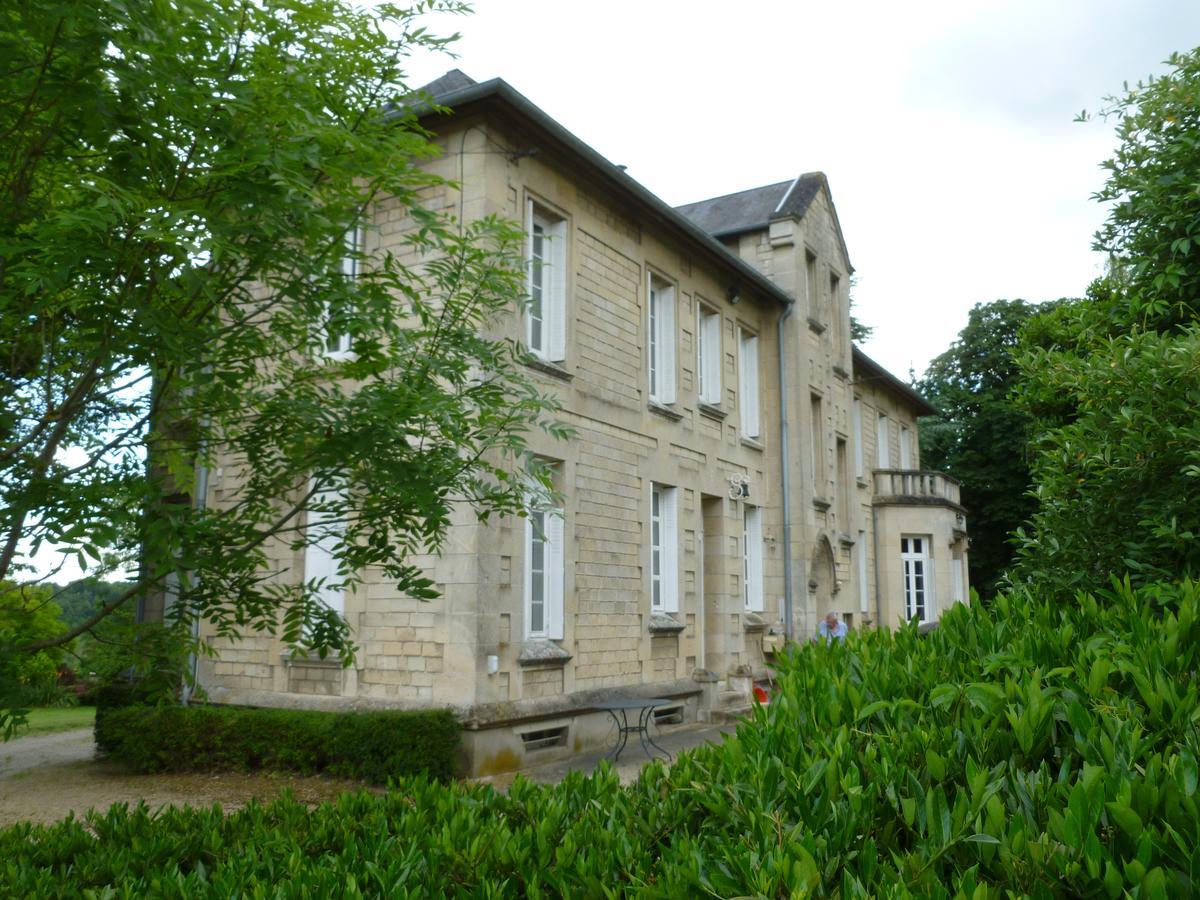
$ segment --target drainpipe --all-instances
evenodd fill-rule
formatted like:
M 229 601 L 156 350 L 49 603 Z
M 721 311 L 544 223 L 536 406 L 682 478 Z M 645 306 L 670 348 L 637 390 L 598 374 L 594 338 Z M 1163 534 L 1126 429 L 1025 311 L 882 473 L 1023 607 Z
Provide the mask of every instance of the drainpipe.
M 785 323 L 794 311 L 795 301 L 790 301 L 777 320 L 778 355 L 779 359 L 779 381 L 780 439 L 782 474 L 782 505 L 784 560 L 784 602 L 785 636 L 788 641 L 793 640 L 793 593 L 791 523 L 790 510 L 790 466 L 788 432 L 787 365 Z

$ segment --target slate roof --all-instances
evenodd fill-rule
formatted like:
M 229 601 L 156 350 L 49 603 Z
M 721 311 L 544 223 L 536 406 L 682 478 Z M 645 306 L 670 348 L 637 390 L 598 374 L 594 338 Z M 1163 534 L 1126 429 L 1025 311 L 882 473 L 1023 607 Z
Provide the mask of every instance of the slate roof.
M 746 190 L 677 207 L 678 211 L 716 238 L 766 227 L 772 218 L 803 216 L 815 196 L 826 182 L 823 173 L 814 172 L 801 175 L 795 179 Z
M 451 116 L 466 112 L 480 104 L 501 104 L 505 114 L 522 137 L 523 145 L 512 153 L 514 159 L 534 154 L 567 160 L 587 178 L 605 185 L 625 204 L 631 217 L 640 224 L 656 224 L 690 242 L 693 249 L 725 272 L 728 290 L 736 292 L 739 287 L 749 288 L 766 300 L 782 306 L 791 305 L 792 298 L 759 270 L 729 251 L 705 230 L 667 204 L 610 161 L 579 139 L 500 78 L 477 83 L 457 69 L 415 91 L 417 99 L 410 107 L 421 120 L 448 112 Z M 420 99 L 422 94 L 440 109 L 435 109 Z M 438 126 L 434 122 L 427 125 L 436 132 Z
M 438 78 L 418 89 L 417 93 L 427 95 L 436 101 L 440 97 L 476 84 L 477 82 L 455 67 Z

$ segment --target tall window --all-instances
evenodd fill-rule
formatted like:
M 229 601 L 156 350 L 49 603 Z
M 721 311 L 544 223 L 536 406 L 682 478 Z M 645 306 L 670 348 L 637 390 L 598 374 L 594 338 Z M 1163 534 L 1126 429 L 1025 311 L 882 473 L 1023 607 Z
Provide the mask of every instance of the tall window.
M 344 489 L 336 486 L 330 486 L 312 493 L 306 513 L 306 537 L 309 542 L 305 548 L 304 579 L 315 586 L 317 598 L 329 608 L 340 614 L 344 614 L 344 589 L 340 575 L 337 549 L 342 540 L 345 530 L 344 508 L 339 510 L 345 498 Z
M 815 255 L 810 252 L 806 252 L 805 260 L 806 268 L 806 294 L 808 306 L 808 316 L 819 319 L 820 307 L 817 290 L 817 260 Z
M 838 275 L 830 272 L 829 285 L 829 311 L 833 328 L 834 334 L 840 336 L 840 279 Z
M 529 295 L 526 326 L 526 341 L 528 348 L 535 356 L 548 361 L 561 361 L 565 358 L 566 292 L 566 222 L 530 201 L 527 206 L 527 223 L 529 262 L 527 291 Z
M 323 355 L 332 359 L 342 359 L 351 355 L 351 334 L 333 324 L 331 315 L 332 309 L 327 305 L 323 315 Z M 339 263 L 339 274 L 344 278 L 350 280 L 357 279 L 360 273 L 360 262 L 364 241 L 364 232 L 362 226 L 355 226 L 346 233 L 344 240 L 344 252 Z
M 744 593 L 745 609 L 757 612 L 764 610 L 763 581 L 763 562 L 762 509 L 747 504 L 744 509 L 744 532 L 743 539 L 744 561 Z
M 820 497 L 825 495 L 826 466 L 826 458 L 824 442 L 824 425 L 822 411 L 822 400 L 819 395 L 811 394 L 810 399 L 810 430 L 814 485 Z
M 888 417 L 881 413 L 878 417 L 876 434 L 877 456 L 877 467 L 881 469 L 890 468 L 890 433 Z
M 700 305 L 698 328 L 698 353 L 699 401 L 712 405 L 718 405 L 721 401 L 721 315 Z
M 533 639 L 563 639 L 564 543 L 564 527 L 563 510 L 559 508 L 530 510 L 526 519 L 525 534 L 526 559 L 525 564 L 525 637 Z
M 909 429 L 902 424 L 899 429 L 899 453 L 900 457 L 899 464 L 901 469 L 910 469 L 913 467 L 912 462 Z
M 862 428 L 862 406 L 860 398 L 856 396 L 853 399 L 853 432 L 855 477 L 861 479 L 864 474 L 863 437 Z
M 921 623 L 929 621 L 931 610 L 931 577 L 929 551 L 929 536 L 908 536 L 901 537 L 901 554 L 903 573 L 906 621 L 916 618 Z
M 760 433 L 759 392 L 758 337 L 744 330 L 740 332 L 739 351 L 739 404 L 742 436 L 758 438 Z
M 850 501 L 852 490 L 848 475 L 846 440 L 839 437 L 836 441 L 836 489 L 838 493 L 837 506 L 840 530 L 844 533 L 849 534 L 850 518 Z
M 651 273 L 648 277 L 648 332 L 649 350 L 648 354 L 650 398 L 658 403 L 669 404 L 675 402 L 675 298 L 673 286 Z
M 678 611 L 678 567 L 677 492 L 675 488 L 654 484 L 651 493 L 650 551 L 651 603 L 652 611 L 669 613 Z

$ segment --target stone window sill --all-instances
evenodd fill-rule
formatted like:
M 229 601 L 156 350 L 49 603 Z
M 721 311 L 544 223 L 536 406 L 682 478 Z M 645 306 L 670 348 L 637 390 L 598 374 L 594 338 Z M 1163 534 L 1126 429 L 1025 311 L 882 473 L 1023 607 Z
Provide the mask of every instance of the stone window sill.
M 294 653 L 290 651 L 283 651 L 280 655 L 284 665 L 288 667 L 298 667 L 328 669 L 343 669 L 341 658 L 335 654 L 328 655 L 323 659 L 316 656 L 308 656 L 301 653 Z
M 831 506 L 831 501 L 818 497 L 813 497 L 812 502 L 813 506 L 820 511 L 824 512 L 829 510 Z
M 537 640 L 531 640 L 524 643 L 522 650 L 517 660 L 518 665 L 522 667 L 547 667 L 564 666 L 572 658 L 572 654 L 553 641 Z
M 746 611 L 743 615 L 743 630 L 746 632 L 760 632 L 765 631 L 769 626 L 769 622 L 756 612 L 750 611 Z
M 673 421 L 679 421 L 684 418 L 683 414 L 669 406 L 661 404 L 656 401 L 650 401 L 647 405 L 648 410 L 651 412 Z
M 565 382 L 569 382 L 574 378 L 573 374 L 559 364 L 532 356 L 524 360 L 524 363 L 527 367 L 551 376 Z
M 743 436 L 740 439 L 741 445 L 748 448 L 761 452 L 763 452 L 765 448 L 759 439 Z
M 826 329 L 826 325 L 814 317 L 809 316 L 807 319 L 807 323 L 810 330 L 811 331 L 816 334 L 822 334 Z
M 651 634 L 658 635 L 663 635 L 676 634 L 684 630 L 685 625 L 667 613 L 652 612 L 650 616 L 649 625 L 649 630 Z
M 712 419 L 719 420 L 724 420 L 727 415 L 727 411 L 722 409 L 718 406 L 706 403 L 702 401 L 697 403 L 697 408 L 700 414 Z

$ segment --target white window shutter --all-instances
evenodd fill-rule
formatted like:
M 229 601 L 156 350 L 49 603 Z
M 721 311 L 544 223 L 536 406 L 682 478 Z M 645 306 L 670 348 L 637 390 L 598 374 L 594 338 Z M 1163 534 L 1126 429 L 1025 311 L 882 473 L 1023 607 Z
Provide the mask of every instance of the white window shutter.
M 550 244 L 547 288 L 545 310 L 548 339 L 547 354 L 551 361 L 561 361 L 566 359 L 566 289 L 567 285 L 566 236 L 566 222 L 558 221 L 548 231 Z
M 763 572 L 762 529 L 762 521 L 761 508 L 748 508 L 746 512 L 745 547 L 747 562 L 747 608 L 752 611 L 762 611 L 764 607 L 762 576 Z
M 677 367 L 675 358 L 676 338 L 675 320 L 676 316 L 676 302 L 674 288 L 664 286 L 661 292 L 660 314 L 661 330 L 661 339 L 662 397 L 664 403 L 674 403 L 676 398 L 675 384 Z
M 757 437 L 760 431 L 759 414 L 758 357 L 757 337 L 750 335 L 744 335 L 741 344 L 740 362 L 741 366 L 741 395 L 740 399 L 742 430 L 746 436 Z
M 340 583 L 338 560 L 334 552 L 345 530 L 344 522 L 327 513 L 322 513 L 311 509 L 307 513 L 308 544 L 305 549 L 304 576 L 305 581 L 323 580 L 324 584 L 317 591 L 317 598 L 334 611 L 344 615 L 344 589 Z M 330 488 L 312 495 L 312 503 L 322 504 L 339 500 L 343 492 L 336 488 Z
M 533 287 L 532 281 L 533 267 L 533 233 L 534 205 L 532 200 L 526 200 L 525 225 L 526 247 L 525 255 L 526 259 L 526 295 L 532 295 Z
M 548 510 L 545 527 L 547 545 L 546 606 L 548 635 L 550 639 L 562 640 L 564 636 L 564 537 L 565 531 L 563 513 L 562 509 Z
M 662 524 L 662 568 L 663 576 L 662 607 L 664 612 L 671 613 L 679 611 L 678 547 L 678 523 L 677 506 L 678 490 L 673 488 L 662 490 L 662 507 L 660 511 Z
M 706 314 L 702 312 L 701 317 L 702 376 L 704 384 L 704 395 L 701 399 L 708 403 L 719 404 L 721 399 L 721 368 L 720 364 L 721 354 L 720 342 L 721 330 L 721 316 L 717 314 Z

